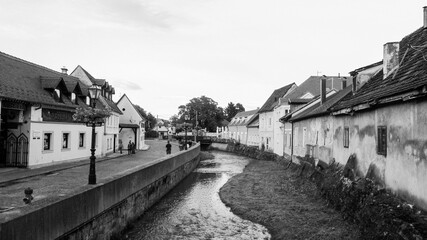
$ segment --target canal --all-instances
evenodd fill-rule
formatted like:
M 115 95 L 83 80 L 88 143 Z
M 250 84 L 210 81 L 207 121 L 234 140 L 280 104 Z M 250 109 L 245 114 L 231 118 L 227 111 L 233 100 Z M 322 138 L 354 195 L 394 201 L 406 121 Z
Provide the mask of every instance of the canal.
M 243 219 L 233 214 L 223 203 L 220 199 L 218 193 L 221 187 L 232 177 L 237 174 L 242 172 L 244 167 L 252 160 L 246 157 L 238 156 L 222 152 L 215 151 L 211 153 L 216 157 L 213 159 L 201 161 L 198 167 L 155 205 L 146 212 L 138 221 L 133 224 L 133 228 L 122 236 L 125 239 L 139 240 L 140 239 L 270 239 L 270 235 L 265 227 Z

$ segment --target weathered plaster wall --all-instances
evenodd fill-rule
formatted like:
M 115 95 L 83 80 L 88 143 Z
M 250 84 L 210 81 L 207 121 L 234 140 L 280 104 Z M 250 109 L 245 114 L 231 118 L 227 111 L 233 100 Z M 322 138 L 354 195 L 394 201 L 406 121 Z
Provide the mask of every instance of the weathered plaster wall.
M 398 194 L 407 199 L 411 200 L 421 207 L 427 210 L 427 102 L 420 102 L 413 101 L 405 103 L 389 106 L 366 112 L 357 113 L 353 116 L 338 117 L 334 119 L 335 123 L 334 146 L 333 157 L 338 161 L 345 164 L 350 154 L 355 153 L 357 157 L 357 166 L 360 174 L 365 176 L 370 167 L 375 169 L 376 176 L 384 182 L 386 186 Z M 377 153 L 377 126 L 387 126 L 387 156 L 382 156 Z M 344 126 L 349 126 L 350 133 L 349 148 L 343 148 L 343 134 L 342 130 Z
M 323 161 L 328 162 L 331 160 L 333 149 L 332 147 L 333 143 L 333 134 L 334 122 L 331 116 L 321 117 L 308 119 L 297 122 L 294 122 L 294 139 L 293 154 L 297 156 L 303 157 L 307 155 Z
M 113 233 L 122 230 L 128 222 L 136 218 L 157 201 L 195 168 L 199 162 L 200 144 L 188 150 L 164 157 L 149 165 L 100 182 L 95 186 L 88 186 L 69 196 L 63 197 L 56 202 L 46 206 L 28 206 L 35 209 L 24 215 L 15 217 L 0 223 L 0 239 L 16 240 L 23 239 L 45 240 L 58 238 L 63 239 L 109 239 Z

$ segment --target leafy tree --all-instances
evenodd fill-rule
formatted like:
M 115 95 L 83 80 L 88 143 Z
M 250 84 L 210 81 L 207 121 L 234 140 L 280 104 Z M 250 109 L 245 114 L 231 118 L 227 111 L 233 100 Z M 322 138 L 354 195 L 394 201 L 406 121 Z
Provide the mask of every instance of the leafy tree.
M 134 105 L 135 107 L 141 115 L 145 119 L 146 123 L 145 126 L 145 130 L 148 131 L 154 128 L 157 122 L 157 120 L 151 113 L 147 113 L 143 108 L 138 105 Z
M 222 108 L 217 106 L 219 104 L 212 99 L 205 96 L 200 97 L 191 99 L 190 102 L 185 105 L 178 106 L 178 113 L 176 116 L 176 123 L 183 123 L 185 119 L 185 115 L 188 114 L 190 119 L 186 122 L 193 123 L 193 126 L 197 126 L 203 128 L 205 128 L 209 131 L 216 131 L 216 127 L 221 125 L 221 122 L 224 118 L 224 112 Z
M 235 104 L 233 102 L 229 102 L 227 106 L 224 111 L 225 113 L 225 119 L 230 122 L 231 120 L 237 113 L 245 111 L 245 109 L 242 104 L 239 103 Z

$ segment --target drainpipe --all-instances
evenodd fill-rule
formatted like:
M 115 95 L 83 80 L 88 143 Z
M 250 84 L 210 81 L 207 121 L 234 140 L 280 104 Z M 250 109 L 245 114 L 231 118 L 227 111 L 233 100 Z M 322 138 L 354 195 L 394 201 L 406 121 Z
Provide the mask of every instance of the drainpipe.
M 291 122 L 291 163 L 293 159 L 293 154 L 294 138 L 294 129 L 293 122 Z

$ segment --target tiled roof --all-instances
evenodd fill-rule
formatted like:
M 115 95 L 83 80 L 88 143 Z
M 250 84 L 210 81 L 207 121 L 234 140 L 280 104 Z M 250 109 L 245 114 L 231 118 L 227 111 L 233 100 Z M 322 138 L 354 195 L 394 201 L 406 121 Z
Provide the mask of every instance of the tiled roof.
M 293 83 L 280 88 L 275 90 L 272 94 L 267 100 L 264 104 L 259 110 L 259 113 L 265 112 L 272 111 L 277 104 L 279 98 L 285 97 L 283 96 L 288 93 L 288 92 L 294 84 L 295 83 Z
M 320 104 L 320 101 L 309 108 L 305 110 L 301 113 L 295 116 L 290 118 L 290 121 L 298 121 L 312 117 L 328 114 L 329 114 L 331 107 L 332 107 L 338 102 L 346 96 L 350 94 L 352 91 L 352 87 L 350 86 L 326 98 L 326 101 L 322 104 Z M 317 100 L 321 97 L 319 96 L 312 100 Z
M 382 71 L 376 75 L 358 90 L 353 96 L 349 96 L 332 109 L 334 110 L 338 110 L 355 106 L 360 104 L 369 103 L 375 104 L 378 100 L 407 92 L 418 89 L 426 85 L 427 83 L 426 76 L 427 78 L 427 48 L 426 44 L 427 40 L 427 29 L 421 28 L 402 39 L 399 44 L 399 62 L 400 60 L 399 68 L 392 73 L 383 80 L 383 75 Z
M 114 102 L 104 97 L 100 96 L 100 99 L 102 99 L 103 104 L 106 105 L 111 108 L 111 110 L 117 113 L 122 114 L 124 114 L 121 111 Z
M 78 81 L 78 79 L 30 62 L 14 57 L 4 53 L 0 52 L 0 98 L 23 101 L 25 102 L 46 104 L 54 106 L 73 107 L 77 106 L 70 103 L 69 105 L 67 101 L 63 103 L 55 101 L 50 92 L 44 89 L 49 88 L 55 88 L 61 83 L 62 79 L 65 81 Z
M 251 118 L 252 119 L 249 119 L 247 123 L 247 127 L 259 127 L 259 114 L 258 113 L 254 114 Z
M 307 99 L 299 98 L 301 99 L 295 98 L 291 99 L 288 99 L 289 104 L 290 103 L 299 104 L 303 104 L 307 103 L 311 101 L 311 99 Z
M 258 109 L 254 110 L 242 112 L 237 113 L 230 123 L 229 124 L 228 126 L 244 126 L 248 124 L 248 122 L 252 117 L 256 112 L 257 114 Z
M 102 85 L 106 84 L 106 80 L 104 79 L 92 79 L 94 80 L 91 79 L 93 83 L 97 84 L 95 85 L 104 86 Z
M 281 99 L 282 104 L 288 103 L 290 99 L 294 103 L 306 103 L 310 101 L 310 99 L 302 99 L 301 97 L 306 94 L 309 93 L 315 96 L 320 95 L 320 81 L 324 76 L 311 76 L 306 80 L 299 86 L 293 91 L 285 97 Z M 346 76 L 339 77 L 337 76 L 326 76 L 326 88 L 332 89 L 341 90 L 341 85 L 343 80 L 346 80 L 347 86 L 351 85 L 351 78 Z M 298 100 L 299 99 L 303 102 L 299 102 Z

